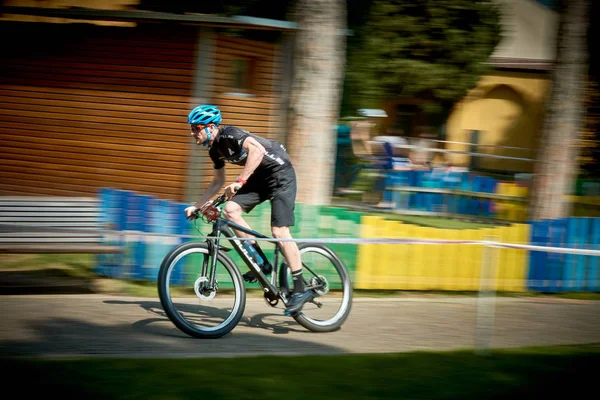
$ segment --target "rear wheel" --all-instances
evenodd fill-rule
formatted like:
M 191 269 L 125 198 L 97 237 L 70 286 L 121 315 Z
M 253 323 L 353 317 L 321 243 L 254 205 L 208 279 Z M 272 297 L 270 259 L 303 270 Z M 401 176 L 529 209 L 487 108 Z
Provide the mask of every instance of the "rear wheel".
M 314 302 L 307 302 L 303 307 L 302 311 L 292 316 L 298 323 L 310 331 L 319 332 L 328 332 L 338 330 L 347 318 L 351 310 L 352 298 L 352 284 L 348 273 L 340 258 L 329 248 L 320 244 L 300 244 L 299 248 L 303 266 L 303 276 L 306 288 L 313 291 L 316 295 Z M 289 295 L 293 286 L 291 279 L 291 272 L 288 267 L 281 271 L 280 281 L 282 288 L 282 292 Z
M 209 287 L 208 283 L 209 277 L 201 274 L 202 266 L 205 261 L 210 269 L 211 261 L 207 244 L 198 242 L 189 242 L 181 245 L 172 250 L 165 258 L 160 268 L 158 276 L 158 291 L 161 303 L 166 314 L 176 327 L 188 335 L 198 338 L 218 338 L 230 332 L 238 323 L 242 317 L 246 301 L 246 293 L 241 275 L 232 259 L 222 252 L 217 252 L 216 275 L 216 281 L 214 287 Z

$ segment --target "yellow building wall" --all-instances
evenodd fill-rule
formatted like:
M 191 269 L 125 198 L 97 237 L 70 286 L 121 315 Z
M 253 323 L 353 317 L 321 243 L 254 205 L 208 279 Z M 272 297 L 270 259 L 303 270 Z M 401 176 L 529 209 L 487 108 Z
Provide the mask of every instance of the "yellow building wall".
M 550 83 L 547 74 L 526 72 L 498 72 L 482 77 L 476 88 L 470 91 L 461 102 L 456 105 L 447 122 L 447 141 L 471 142 L 471 132 L 479 129 L 479 144 L 509 146 L 533 149 L 537 148 L 539 134 L 542 125 L 545 105 Z M 532 172 L 533 163 L 526 161 L 509 160 L 485 157 L 479 157 L 478 166 L 482 168 L 507 171 Z M 524 158 L 534 158 L 535 153 L 515 150 L 480 147 L 477 152 Z M 471 159 L 471 155 L 449 154 L 449 161 L 456 165 L 469 167 Z M 447 150 L 470 151 L 470 146 L 459 144 L 446 144 Z

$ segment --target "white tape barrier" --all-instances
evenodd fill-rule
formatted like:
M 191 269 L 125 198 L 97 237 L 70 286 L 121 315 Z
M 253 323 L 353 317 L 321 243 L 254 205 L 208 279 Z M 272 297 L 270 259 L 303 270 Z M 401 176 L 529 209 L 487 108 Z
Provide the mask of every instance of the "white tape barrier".
M 491 247 L 500 248 L 523 249 L 525 250 L 555 253 L 596 256 L 600 256 L 600 250 L 584 249 L 575 248 L 555 247 L 546 246 L 530 245 L 523 245 L 507 243 L 495 242 L 490 242 L 486 243 Z
M 470 151 L 452 150 L 432 148 L 422 148 L 421 146 L 413 145 L 404 145 L 394 144 L 392 147 L 402 149 L 410 149 L 419 150 L 425 152 L 431 152 L 453 154 L 469 155 L 490 158 L 502 159 L 511 160 L 517 160 L 522 161 L 535 162 L 537 159 L 519 157 L 505 156 L 491 154 L 471 152 Z
M 394 238 L 293 238 L 286 239 L 268 238 L 248 238 L 236 237 L 235 239 L 240 241 L 251 240 L 273 242 L 331 243 L 346 244 L 394 244 L 455 245 L 481 245 L 496 248 L 503 248 L 555 253 L 581 255 L 600 256 L 600 250 L 576 248 L 558 247 L 508 243 L 486 240 L 458 240 L 436 239 Z M 122 237 L 127 242 L 144 241 L 148 243 L 158 243 L 176 245 L 179 239 L 190 239 L 203 240 L 215 237 L 200 235 L 186 235 L 137 231 L 96 230 L 95 233 L 105 235 L 106 240 L 116 240 Z M 25 227 L 28 231 L 34 228 L 38 231 L 45 230 L 39 227 L 15 226 L 16 230 L 12 232 L 2 231 L 2 236 L 7 236 L 13 233 L 22 232 Z M 67 233 L 90 233 L 90 229 L 68 229 L 52 228 L 53 233 L 57 231 Z M 221 236 L 222 240 L 227 240 L 226 236 Z M 5 229 L 7 224 L 1 224 Z

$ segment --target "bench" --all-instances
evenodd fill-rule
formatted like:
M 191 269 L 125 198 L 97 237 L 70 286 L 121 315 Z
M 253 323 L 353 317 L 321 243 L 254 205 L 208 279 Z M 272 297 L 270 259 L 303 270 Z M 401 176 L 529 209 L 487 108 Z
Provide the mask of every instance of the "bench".
M 106 226 L 102 221 L 100 202 L 96 197 L 54 197 L 32 196 L 0 196 L 0 253 L 79 254 L 100 254 L 119 253 L 123 250 L 121 246 L 111 243 L 106 240 L 110 226 Z

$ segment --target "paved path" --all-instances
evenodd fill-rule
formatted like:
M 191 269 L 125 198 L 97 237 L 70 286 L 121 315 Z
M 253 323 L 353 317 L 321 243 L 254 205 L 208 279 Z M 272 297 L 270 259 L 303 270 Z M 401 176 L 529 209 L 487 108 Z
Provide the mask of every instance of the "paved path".
M 310 333 L 290 318 L 282 316 L 282 309 L 269 308 L 262 299 L 249 298 L 243 320 L 229 335 L 217 340 L 192 339 L 176 329 L 165 316 L 157 299 L 91 295 L 31 295 L 27 296 L 0 296 L 2 323 L 0 327 L 0 354 L 7 356 L 75 357 L 80 356 L 141 357 L 193 357 L 283 354 L 379 353 L 424 350 L 474 349 L 476 335 L 477 299 L 466 297 L 406 298 L 377 299 L 356 298 L 351 315 L 341 330 L 331 333 Z M 578 301 L 574 300 L 497 298 L 492 346 L 505 348 L 526 346 L 600 343 L 600 301 Z

